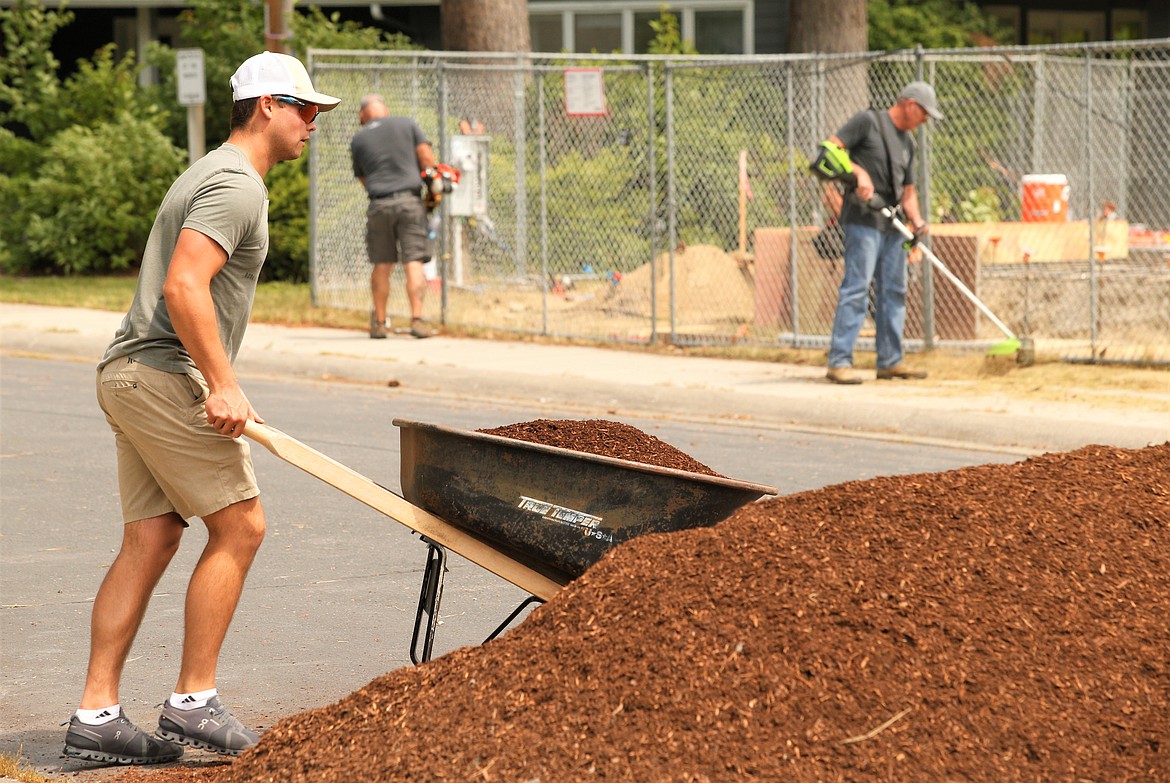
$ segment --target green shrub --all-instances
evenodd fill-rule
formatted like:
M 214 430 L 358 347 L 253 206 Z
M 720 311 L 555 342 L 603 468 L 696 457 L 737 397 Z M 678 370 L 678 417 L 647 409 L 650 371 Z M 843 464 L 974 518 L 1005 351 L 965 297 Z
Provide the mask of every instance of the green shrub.
M 35 174 L 23 173 L 0 181 L 0 204 L 8 207 L 0 217 L 0 234 L 8 251 L 3 263 L 7 272 L 26 274 L 102 274 L 128 269 L 140 259 L 159 202 L 185 163 L 184 157 L 152 122 L 124 112 L 93 128 L 76 125 L 53 136 L 45 151 L 43 162 Z M 10 139 L 1 146 L 23 147 Z
M 262 281 L 281 280 L 291 282 L 307 282 L 309 278 L 309 217 L 307 209 L 309 194 L 309 181 L 307 171 L 309 154 L 307 149 L 298 159 L 278 164 L 269 171 L 266 181 L 269 191 L 269 249 L 262 273 Z

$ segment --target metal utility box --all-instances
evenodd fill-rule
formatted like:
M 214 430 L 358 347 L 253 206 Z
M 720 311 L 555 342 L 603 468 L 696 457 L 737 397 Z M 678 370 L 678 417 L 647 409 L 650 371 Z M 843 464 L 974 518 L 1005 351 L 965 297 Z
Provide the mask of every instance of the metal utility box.
M 488 209 L 488 172 L 490 137 L 481 135 L 455 135 L 451 137 L 450 158 L 449 164 L 460 170 L 460 181 L 458 186 L 446 199 L 450 215 L 458 217 L 486 216 Z

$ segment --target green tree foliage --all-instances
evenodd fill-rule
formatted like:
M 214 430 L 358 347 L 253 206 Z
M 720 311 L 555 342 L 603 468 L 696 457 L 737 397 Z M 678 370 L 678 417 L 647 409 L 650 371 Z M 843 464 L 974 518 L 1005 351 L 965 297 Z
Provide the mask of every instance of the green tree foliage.
M 74 21 L 71 12 L 47 10 L 37 2 L 19 0 L 13 7 L 0 9 L 0 34 L 4 43 L 0 71 L 0 268 L 18 273 L 106 273 L 136 266 L 159 202 L 186 162 L 187 108 L 178 105 L 174 49 L 156 44 L 149 49 L 146 62 L 160 72 L 160 84 L 145 89 L 138 85 L 138 67 L 131 53 L 119 59 L 112 44 L 77 62 L 75 71 L 63 81 L 49 45 L 57 32 Z M 247 0 L 197 0 L 182 16 L 184 42 L 204 50 L 207 91 L 205 139 L 209 149 L 226 140 L 231 106 L 230 77 L 241 61 L 263 50 L 264 30 L 263 5 Z M 272 168 L 267 181 L 270 193 L 270 249 L 265 278 L 304 281 L 308 276 L 308 171 L 306 155 L 299 160 Z M 341 20 L 312 6 L 290 19 L 293 50 L 303 55 L 310 48 L 391 49 L 412 47 L 408 39 Z M 116 121 L 111 118 L 112 106 L 121 109 Z
M 309 215 L 307 207 L 309 199 L 308 154 L 303 154 L 299 159 L 282 163 L 272 168 L 265 181 L 269 189 L 269 206 L 270 242 L 268 255 L 262 273 L 262 280 L 280 280 L 292 282 L 307 282 L 309 278 Z
M 870 0 L 867 7 L 869 32 L 868 41 L 870 50 L 885 51 L 915 48 L 960 48 L 997 43 L 1008 43 L 1011 35 L 991 17 L 983 13 L 976 4 L 967 0 Z
M 0 8 L 0 36 L 4 40 L 3 55 L 0 59 L 0 122 L 8 129 L 15 127 L 27 131 L 34 138 L 41 138 L 46 131 L 39 124 L 45 117 L 47 107 L 55 106 L 56 93 L 59 85 L 56 74 L 59 64 L 50 49 L 52 39 L 58 30 L 68 25 L 74 19 L 70 12 L 47 11 L 41 5 L 19 0 L 12 8 Z
M 264 49 L 264 24 L 263 5 L 249 0 L 196 0 L 181 16 L 185 44 L 204 50 L 207 100 L 204 107 L 206 145 L 209 150 L 226 141 L 232 101 L 229 79 L 241 62 Z M 272 168 L 266 178 L 270 199 L 270 248 L 264 271 L 265 279 L 305 281 L 309 273 L 309 236 L 308 169 L 306 152 L 299 161 L 283 163 Z M 303 59 L 309 49 L 379 50 L 417 48 L 406 37 L 344 21 L 335 13 L 327 15 L 315 6 L 297 10 L 290 21 L 292 52 Z M 148 61 L 160 70 L 160 84 L 150 90 L 153 101 L 166 108 L 171 120 L 167 131 L 181 146 L 186 144 L 186 109 L 178 105 L 174 49 L 155 44 L 148 54 Z
M 79 123 L 56 134 L 50 139 L 38 174 L 13 177 L 0 188 L 6 194 L 5 205 L 13 209 L 0 216 L 8 249 L 7 270 L 19 273 L 83 274 L 116 272 L 130 268 L 141 256 L 156 208 L 174 177 L 182 170 L 183 156 L 153 123 L 124 111 L 92 128 Z M 20 192 L 21 198 L 7 198 Z
M 648 23 L 655 34 L 648 46 L 648 54 L 676 54 L 687 55 L 698 54 L 691 40 L 682 40 L 679 22 L 677 16 L 669 12 L 668 6 L 664 5 L 660 7 L 660 17 L 656 20 L 652 20 Z
M 137 71 L 132 56 L 116 59 L 113 45 L 98 50 L 90 60 L 79 60 L 76 71 L 63 81 L 57 74 L 59 64 L 48 49 L 54 34 L 72 19 L 71 13 L 49 11 L 24 1 L 0 12 L 0 27 L 7 49 L 0 62 L 0 117 L 4 124 L 0 145 L 0 268 L 19 273 L 103 273 L 124 269 L 137 261 L 159 200 L 180 169 L 180 153 L 161 131 L 167 117 L 137 88 Z

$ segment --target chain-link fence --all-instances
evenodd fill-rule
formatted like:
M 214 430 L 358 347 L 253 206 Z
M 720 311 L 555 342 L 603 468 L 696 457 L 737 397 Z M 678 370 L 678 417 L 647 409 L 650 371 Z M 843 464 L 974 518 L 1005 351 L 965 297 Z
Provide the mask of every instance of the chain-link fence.
M 908 52 L 857 57 L 800 55 L 723 58 L 312 51 L 309 58 L 315 85 L 344 99 L 340 112 L 323 117 L 311 146 L 313 286 L 316 304 L 367 310 L 369 270 L 364 247 L 365 194 L 352 175 L 349 153 L 361 95 L 379 91 L 393 112 L 413 116 L 433 141 L 439 159 L 464 168 L 463 187 L 476 190 L 444 199 L 427 315 L 451 325 L 619 342 L 826 347 L 843 263 L 830 252 L 818 252 L 814 239 L 829 215 L 824 192 L 806 169 L 817 145 L 859 109 L 889 107 L 905 83 L 919 78 L 935 85 L 945 120 L 919 129 L 918 186 L 935 254 L 1014 334 L 1034 339 L 1038 350 L 1076 360 L 1170 363 L 1170 187 L 1161 165 L 1170 141 L 1170 39 L 1124 44 Z M 950 345 L 977 348 L 1004 339 L 1001 329 L 929 263 L 911 265 L 906 333 L 910 350 Z M 390 312 L 407 313 L 400 272 L 396 273 Z M 874 347 L 863 329 L 860 351 Z

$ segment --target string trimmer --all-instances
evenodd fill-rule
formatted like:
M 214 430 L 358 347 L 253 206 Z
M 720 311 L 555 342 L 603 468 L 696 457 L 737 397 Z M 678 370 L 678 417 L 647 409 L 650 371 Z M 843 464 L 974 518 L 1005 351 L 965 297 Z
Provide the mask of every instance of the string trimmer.
M 1003 332 L 1007 339 L 991 346 L 987 355 L 1017 355 L 1021 347 L 1021 340 L 926 246 L 922 245 L 923 254 L 949 280 L 984 314 Z M 851 187 L 856 185 L 856 176 L 852 162 L 846 150 L 826 140 L 819 146 L 817 158 L 809 165 L 809 171 L 823 181 L 839 181 Z M 900 220 L 895 209 L 882 203 L 880 197 L 874 196 L 868 203 L 869 207 L 889 219 L 894 227 L 905 237 L 907 250 L 919 243 L 919 237 Z
M 1008 338 L 991 346 L 987 352 L 988 355 L 1006 356 L 1016 354 L 1021 347 L 1021 341 L 954 273 L 925 245 L 920 245 L 924 255 L 932 264 L 941 273 L 968 299 Z M 908 240 L 907 248 L 919 244 L 920 237 L 901 221 L 893 209 L 887 206 L 880 209 L 881 214 L 888 218 L 893 226 Z

